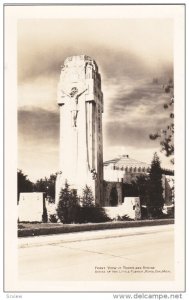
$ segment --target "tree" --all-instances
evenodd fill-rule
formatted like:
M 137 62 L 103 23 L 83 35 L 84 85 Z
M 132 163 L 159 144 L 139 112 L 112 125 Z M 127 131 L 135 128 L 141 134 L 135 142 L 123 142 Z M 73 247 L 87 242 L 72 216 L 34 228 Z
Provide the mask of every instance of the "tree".
M 145 174 L 146 175 L 142 174 L 139 176 L 137 176 L 135 184 L 136 184 L 138 191 L 138 196 L 140 197 L 140 201 L 141 205 L 147 205 L 149 196 L 148 194 L 149 180 L 149 175 Z
M 168 102 L 164 104 L 164 109 L 169 110 L 169 124 L 164 128 L 163 128 L 155 133 L 149 135 L 150 139 L 153 140 L 160 139 L 161 152 L 163 152 L 167 157 L 171 157 L 171 162 L 174 163 L 174 157 L 173 159 L 174 151 L 174 103 L 174 94 L 173 90 L 174 90 L 173 80 L 171 78 L 168 83 L 169 84 L 163 85 L 164 92 L 170 95 L 169 98 Z
M 56 174 L 51 174 L 49 178 L 45 177 L 38 180 L 37 181 L 34 186 L 35 191 L 38 192 L 45 192 L 47 196 L 51 199 L 51 202 L 54 202 L 55 198 L 55 190 Z
M 149 197 L 147 200 L 147 206 L 150 216 L 156 218 L 160 217 L 162 215 L 162 211 L 164 203 L 163 195 L 162 178 L 162 172 L 160 164 L 160 161 L 158 156 L 157 153 L 154 153 L 153 160 L 152 160 L 150 172 L 149 177 L 148 193 Z
M 59 196 L 59 202 L 57 208 L 57 215 L 61 222 L 67 224 L 75 222 L 78 205 L 78 201 L 77 192 L 76 190 L 70 190 L 69 185 L 66 181 L 65 184 L 65 188 L 61 189 Z
M 17 203 L 19 203 L 19 197 L 20 193 L 25 192 L 32 192 L 33 190 L 33 186 L 34 184 L 27 178 L 28 176 L 24 174 L 22 170 L 18 169 L 17 172 Z
M 47 223 L 48 221 L 48 214 L 46 206 L 44 206 L 42 217 L 42 221 L 43 223 Z
M 82 192 L 81 203 L 82 206 L 79 208 L 76 220 L 79 223 L 85 223 L 91 221 L 93 218 L 94 211 L 93 210 L 95 206 L 94 198 L 93 195 L 92 191 L 90 187 L 86 185 Z
M 51 198 L 51 199 L 55 200 L 55 187 L 57 174 L 51 174 L 49 179 L 48 182 L 48 194 Z
M 34 187 L 36 193 L 37 192 L 47 192 L 48 180 L 46 177 L 44 179 L 40 178 L 42 179 L 37 180 Z
M 91 188 L 86 185 L 84 189 L 83 190 L 82 199 L 81 197 L 82 206 L 85 207 L 94 207 L 94 202 L 95 204 L 93 194 Z
M 93 193 L 90 187 L 86 185 L 84 189 L 83 190 L 81 200 L 82 206 L 78 208 L 76 217 L 76 221 L 79 223 L 88 223 L 88 222 L 92 223 L 96 223 L 105 222 L 109 220 L 104 209 L 104 208 L 101 207 L 95 204 Z

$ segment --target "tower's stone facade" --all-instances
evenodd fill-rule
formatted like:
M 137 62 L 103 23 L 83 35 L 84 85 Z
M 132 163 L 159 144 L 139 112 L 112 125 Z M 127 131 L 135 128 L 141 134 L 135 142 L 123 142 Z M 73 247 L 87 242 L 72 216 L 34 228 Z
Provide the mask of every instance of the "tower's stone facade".
M 59 172 L 56 183 L 56 201 L 58 201 L 60 191 L 64 186 L 66 180 L 72 189 L 77 189 L 78 195 L 81 195 L 83 189 L 86 185 L 90 186 L 93 192 L 96 204 L 103 205 L 103 151 L 102 128 L 103 98 L 103 94 L 101 90 L 101 79 L 96 62 L 87 55 L 76 56 L 68 57 L 61 68 L 60 79 L 58 85 L 57 99 L 60 110 L 60 158 Z

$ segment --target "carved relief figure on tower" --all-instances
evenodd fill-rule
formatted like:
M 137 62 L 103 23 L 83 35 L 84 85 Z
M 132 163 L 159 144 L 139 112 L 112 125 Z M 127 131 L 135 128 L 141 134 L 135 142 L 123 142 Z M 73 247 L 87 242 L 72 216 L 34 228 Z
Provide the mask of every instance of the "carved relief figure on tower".
M 73 110 L 73 126 L 76 127 L 77 127 L 77 118 L 79 110 L 78 109 L 78 101 L 79 97 L 87 91 L 87 89 L 86 89 L 80 93 L 78 95 L 78 89 L 75 87 L 73 87 L 70 94 L 71 98 L 75 99 L 74 100 L 75 110 Z
M 79 97 L 87 91 L 87 89 L 86 89 L 80 93 L 78 93 L 78 91 L 77 87 L 72 87 L 70 93 L 68 94 L 64 91 L 62 89 L 63 97 L 65 97 L 65 95 L 69 97 L 72 102 L 71 105 L 71 110 L 73 122 L 73 127 L 77 127 L 77 118 L 79 110 L 78 109 L 78 101 Z
M 91 169 L 92 177 L 92 178 L 94 181 L 97 177 L 97 173 L 95 169 Z
M 72 87 L 70 94 L 71 97 L 74 97 L 78 92 L 78 91 L 77 87 Z

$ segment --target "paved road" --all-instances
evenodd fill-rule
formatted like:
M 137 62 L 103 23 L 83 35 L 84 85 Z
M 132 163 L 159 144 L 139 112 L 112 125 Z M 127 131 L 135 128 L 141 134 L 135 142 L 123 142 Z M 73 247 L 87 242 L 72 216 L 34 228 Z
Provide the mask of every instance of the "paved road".
M 108 281 L 113 280 L 123 281 L 144 280 L 173 280 L 174 262 L 174 225 L 162 225 L 160 226 L 120 229 L 55 235 L 51 236 L 44 236 L 29 238 L 19 238 L 19 249 L 18 271 L 20 280 L 45 281 L 76 281 L 81 280 L 86 281 L 100 281 L 104 280 Z

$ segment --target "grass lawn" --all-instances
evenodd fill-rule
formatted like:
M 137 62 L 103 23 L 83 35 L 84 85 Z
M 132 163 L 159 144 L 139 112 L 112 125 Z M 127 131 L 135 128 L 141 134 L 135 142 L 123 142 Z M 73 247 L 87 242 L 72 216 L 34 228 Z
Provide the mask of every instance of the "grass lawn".
M 19 223 L 18 224 L 18 229 L 34 229 L 49 228 L 55 228 L 65 226 L 65 224 L 59 223 L 28 223 L 30 222 L 26 223 L 21 223 L 23 222 Z M 81 224 L 69 224 L 69 226 L 74 226 L 72 225 L 76 226 Z
M 42 235 L 54 234 L 63 233 L 78 232 L 82 231 L 99 230 L 111 229 L 122 228 L 136 227 L 145 226 L 154 226 L 159 225 L 174 224 L 174 219 L 163 219 L 159 220 L 151 220 L 129 221 L 116 221 L 101 223 L 93 223 L 77 224 L 73 224 L 51 223 L 33 223 L 18 223 L 18 236 L 21 237 L 33 236 Z

